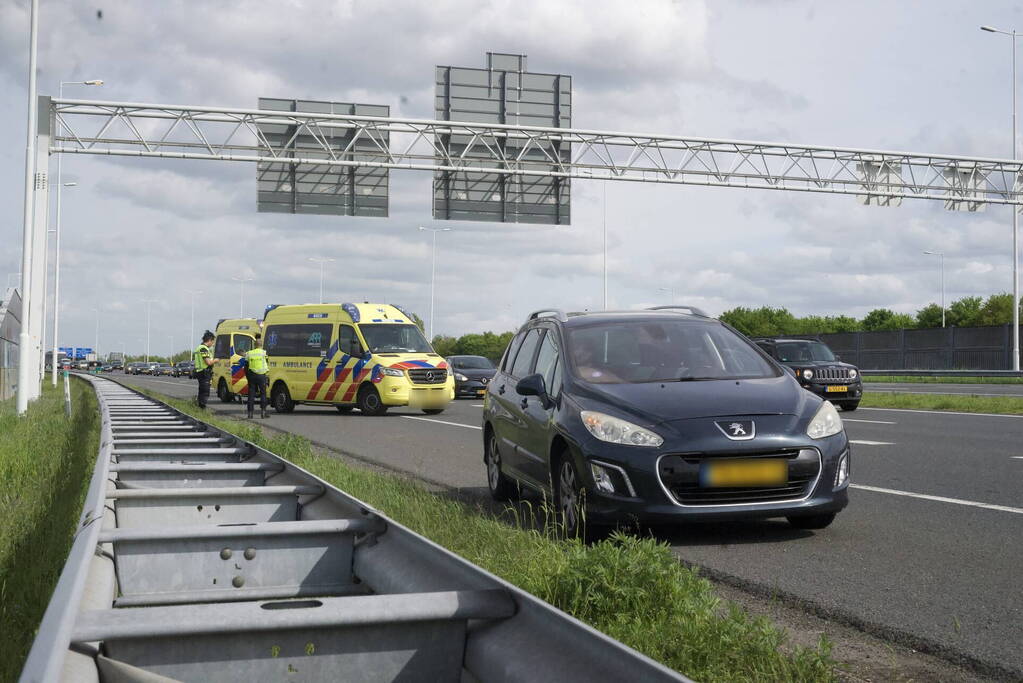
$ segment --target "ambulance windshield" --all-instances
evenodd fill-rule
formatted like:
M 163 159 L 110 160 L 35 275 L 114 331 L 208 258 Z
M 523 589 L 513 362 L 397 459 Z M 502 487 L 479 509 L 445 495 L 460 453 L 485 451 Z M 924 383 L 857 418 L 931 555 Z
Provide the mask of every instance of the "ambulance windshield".
M 372 353 L 432 353 L 433 349 L 417 326 L 406 324 L 360 324 L 360 329 Z

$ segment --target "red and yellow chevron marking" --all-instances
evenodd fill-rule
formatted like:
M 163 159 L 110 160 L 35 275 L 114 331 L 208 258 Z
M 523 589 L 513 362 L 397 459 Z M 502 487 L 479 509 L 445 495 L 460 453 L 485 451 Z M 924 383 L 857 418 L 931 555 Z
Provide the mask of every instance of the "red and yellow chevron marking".
M 329 387 L 324 397 L 324 401 L 331 401 L 341 386 L 348 377 L 352 370 L 352 368 L 344 368 L 337 376 L 334 382 Z
M 341 400 L 342 403 L 350 403 L 362 382 L 370 373 L 372 369 L 370 368 L 364 368 L 353 381 L 346 391 Z
M 333 368 L 327 367 L 320 372 L 316 381 L 310 389 L 307 396 L 307 400 L 314 400 L 317 393 L 329 377 Z
M 233 369 L 231 375 L 231 380 L 232 390 L 234 390 L 237 384 L 246 378 L 244 366 L 239 368 Z M 247 383 L 246 386 L 241 388 L 242 389 L 232 392 L 241 395 L 247 395 L 248 391 Z

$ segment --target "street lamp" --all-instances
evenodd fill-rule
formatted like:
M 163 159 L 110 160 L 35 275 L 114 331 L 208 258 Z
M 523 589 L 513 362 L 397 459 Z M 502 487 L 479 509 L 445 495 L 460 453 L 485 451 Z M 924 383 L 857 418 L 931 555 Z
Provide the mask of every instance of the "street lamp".
M 1013 287 L 1013 322 L 1012 326 L 1013 344 L 1013 370 L 1018 372 L 1020 368 L 1019 307 L 1019 277 L 1018 268 L 1019 262 L 1018 239 L 1018 209 L 1017 205 L 1012 205 L 1013 225 L 1012 267 Z M 1018 36 L 1016 30 L 1007 31 L 988 26 L 980 26 L 982 31 L 1001 34 L 1010 37 L 1012 72 L 1012 159 L 1017 159 L 1017 125 L 1016 102 L 1016 40 Z M 1018 182 L 1016 182 L 1013 189 L 1017 188 Z
M 670 303 L 674 306 L 675 300 L 675 292 L 674 288 L 658 287 L 658 291 L 668 292 L 670 295 Z
M 241 284 L 240 301 L 239 318 L 243 318 L 244 298 L 244 286 L 245 282 L 254 280 L 254 277 L 240 277 L 232 276 L 232 280 L 239 282 Z
M 195 296 L 204 293 L 200 290 L 189 290 L 188 292 L 191 298 L 190 321 L 190 328 L 189 345 L 194 344 L 195 337 L 194 328 L 194 306 Z
M 324 264 L 336 261 L 332 258 L 322 257 L 310 257 L 306 260 L 316 263 L 319 263 L 320 267 L 320 278 L 319 301 L 321 304 L 324 302 L 323 295 Z
M 939 256 L 939 263 L 940 275 L 939 279 L 940 285 L 940 295 L 942 315 L 942 328 L 945 328 L 945 306 L 943 268 L 944 253 L 940 252 L 925 250 L 924 254 Z
M 435 281 L 436 247 L 436 236 L 438 232 L 444 232 L 451 231 L 451 228 L 428 228 L 423 226 L 419 226 L 418 230 L 431 232 L 433 236 L 432 253 L 431 278 L 430 309 L 428 337 L 431 341 L 433 339 L 434 319 L 434 303 Z
M 150 308 L 151 303 L 157 302 L 158 300 L 147 299 L 142 301 L 146 304 L 147 319 L 146 338 L 146 346 L 145 361 L 149 363 L 150 345 L 150 325 L 151 321 Z
M 99 361 L 99 342 L 100 310 L 95 307 L 91 309 L 96 315 L 95 320 L 95 336 L 94 351 Z
M 53 313 L 53 358 L 57 358 L 58 350 L 60 271 L 61 208 L 60 193 L 62 187 L 77 187 L 77 182 L 62 183 L 58 181 L 57 207 L 55 234 L 54 294 Z M 52 367 L 51 378 L 52 387 L 57 387 L 57 368 L 55 362 Z M 58 177 L 61 161 L 62 155 L 58 155 Z

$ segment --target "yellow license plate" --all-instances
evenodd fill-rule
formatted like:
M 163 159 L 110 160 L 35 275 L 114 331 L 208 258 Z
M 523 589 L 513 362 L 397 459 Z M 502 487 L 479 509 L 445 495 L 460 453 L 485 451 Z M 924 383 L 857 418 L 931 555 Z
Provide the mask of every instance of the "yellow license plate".
M 775 485 L 786 483 L 788 475 L 786 459 L 772 458 L 758 458 L 756 459 L 735 459 L 706 462 L 701 471 L 701 484 L 705 487 L 733 487 Z
M 486 391 L 485 389 L 481 389 L 477 390 L 477 396 L 481 396 L 485 395 Z
M 848 392 L 848 387 L 844 385 L 830 385 L 826 387 L 826 392 Z

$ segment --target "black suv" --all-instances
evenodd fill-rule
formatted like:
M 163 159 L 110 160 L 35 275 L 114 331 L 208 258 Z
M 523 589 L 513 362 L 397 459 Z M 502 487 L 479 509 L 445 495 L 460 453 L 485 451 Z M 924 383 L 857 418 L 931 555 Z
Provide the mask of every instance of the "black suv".
M 846 411 L 854 411 L 859 405 L 863 391 L 862 379 L 858 369 L 853 365 L 841 362 L 825 343 L 815 339 L 779 338 L 758 338 L 753 341 L 776 360 L 792 369 L 801 385 L 806 389 L 834 403 Z
M 483 396 L 490 381 L 496 373 L 496 369 L 491 361 L 485 357 L 472 355 L 457 355 L 448 357 L 447 361 L 454 374 L 455 384 L 455 398 L 463 396 L 476 397 Z
M 786 517 L 795 528 L 825 528 L 847 503 L 851 450 L 838 412 L 831 403 L 801 389 L 791 374 L 731 327 L 691 307 L 671 306 L 641 311 L 578 313 L 536 311 L 512 340 L 487 391 L 483 412 L 484 459 L 491 493 L 499 501 L 514 496 L 520 483 L 551 497 L 565 531 L 572 535 L 616 521 L 666 522 Z

